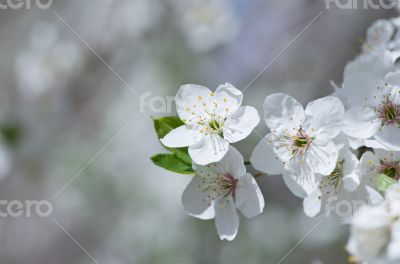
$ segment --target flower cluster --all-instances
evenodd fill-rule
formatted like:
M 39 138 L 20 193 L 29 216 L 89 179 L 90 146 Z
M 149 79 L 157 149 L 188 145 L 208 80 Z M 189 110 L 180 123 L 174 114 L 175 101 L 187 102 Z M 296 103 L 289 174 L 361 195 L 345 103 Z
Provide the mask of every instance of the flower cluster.
M 375 193 L 371 188 L 371 195 L 375 204 L 372 207 L 366 206 L 359 209 L 351 221 L 351 235 L 347 245 L 347 250 L 352 254 L 356 261 L 371 263 L 398 263 L 400 256 L 400 183 L 388 187 L 385 200 L 379 193 Z
M 176 96 L 177 111 L 180 119 L 167 133 L 159 133 L 160 140 L 172 153 L 169 159 L 174 161 L 175 168 L 160 156 L 152 160 L 158 165 L 176 172 L 177 167 L 195 175 L 182 197 L 183 207 L 193 216 L 203 219 L 215 219 L 219 236 L 223 239 L 232 240 L 237 234 L 239 222 L 236 208 L 248 217 L 253 217 L 263 212 L 264 202 L 263 197 L 254 177 L 247 173 L 245 165 L 250 164 L 257 170 L 268 175 L 280 175 L 293 194 L 303 199 L 304 213 L 312 218 L 324 213 L 327 217 L 338 202 L 374 201 L 375 207 L 362 206 L 354 207 L 350 215 L 344 216 L 352 225 L 352 234 L 347 248 L 356 260 L 372 262 L 379 258 L 386 258 L 397 263 L 400 259 L 400 183 L 400 86 L 400 69 L 396 64 L 400 49 L 397 33 L 400 23 L 399 19 L 377 21 L 368 31 L 362 54 L 346 66 L 342 88 L 335 86 L 335 91 L 332 95 L 310 102 L 305 108 L 294 98 L 286 94 L 278 93 L 267 96 L 264 103 L 264 120 L 270 131 L 255 148 L 249 162 L 245 162 L 240 153 L 230 145 L 246 138 L 261 121 L 256 109 L 249 106 L 241 106 L 243 94 L 230 84 L 221 85 L 213 92 L 200 85 L 183 85 Z M 185 159 L 177 149 L 188 155 Z M 386 193 L 385 200 L 379 193 Z M 191 164 L 192 168 L 183 167 Z

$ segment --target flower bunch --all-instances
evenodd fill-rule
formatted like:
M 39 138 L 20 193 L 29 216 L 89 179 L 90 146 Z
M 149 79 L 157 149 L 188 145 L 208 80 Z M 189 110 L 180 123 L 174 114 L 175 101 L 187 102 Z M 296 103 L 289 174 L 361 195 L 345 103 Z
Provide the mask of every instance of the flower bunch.
M 323 213 L 328 216 L 337 203 L 345 201 L 351 203 L 358 199 L 366 202 L 374 201 L 374 207 L 362 206 L 354 207 L 350 215 L 344 217 L 352 224 L 352 235 L 347 248 L 357 261 L 373 261 L 386 257 L 396 261 L 400 260 L 400 235 L 399 231 L 400 201 L 400 97 L 400 69 L 396 63 L 400 55 L 400 39 L 397 34 L 400 23 L 398 19 L 376 21 L 368 31 L 362 54 L 346 66 L 341 88 L 335 86 L 334 94 L 310 102 L 305 108 L 294 98 L 286 94 L 278 93 L 267 96 L 263 105 L 265 122 L 270 131 L 256 146 L 248 162 L 244 162 L 242 155 L 231 145 L 246 138 L 255 128 L 260 120 L 257 110 L 249 106 L 241 106 L 243 93 L 230 84 L 221 85 L 214 92 L 205 87 L 197 85 L 183 85 L 176 95 L 178 117 L 166 117 L 154 120 L 157 133 L 162 143 L 171 153 L 152 157 L 154 164 L 178 173 L 195 174 L 182 196 L 183 206 L 191 215 L 201 219 L 215 219 L 217 230 L 221 239 L 232 240 L 237 234 L 239 222 L 236 208 L 247 217 L 253 217 L 263 212 L 264 203 L 263 196 L 253 176 L 246 172 L 246 165 L 250 164 L 257 170 L 268 175 L 280 175 L 293 194 L 303 199 L 304 213 L 312 218 Z

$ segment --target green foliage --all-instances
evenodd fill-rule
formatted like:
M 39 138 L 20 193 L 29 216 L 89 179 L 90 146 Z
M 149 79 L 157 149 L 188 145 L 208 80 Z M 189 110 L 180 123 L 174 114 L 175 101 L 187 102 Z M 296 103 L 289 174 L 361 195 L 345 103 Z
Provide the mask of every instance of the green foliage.
M 379 174 L 381 175 L 378 175 L 376 182 L 378 190 L 384 192 L 392 185 L 397 183 L 396 180 L 393 179 L 383 174 Z
M 181 160 L 176 156 L 173 154 L 159 154 L 152 157 L 151 158 L 154 164 L 167 170 L 178 173 L 183 174 L 193 174 L 194 172 L 191 165 L 189 165 Z
M 6 144 L 11 145 L 9 146 L 14 146 L 18 144 L 21 138 L 21 128 L 16 124 L 6 124 L 0 127 L 0 133 L 4 140 Z
M 154 164 L 170 171 L 183 174 L 193 174 L 194 172 L 192 168 L 192 161 L 188 153 L 188 148 L 170 148 L 163 146 L 172 153 L 170 154 L 160 154 L 156 155 L 151 158 Z M 171 116 L 167 117 L 163 117 L 158 119 L 153 119 L 155 130 L 158 137 L 160 139 L 166 136 L 169 132 L 178 127 L 179 127 L 185 124 L 177 117 L 175 116 Z

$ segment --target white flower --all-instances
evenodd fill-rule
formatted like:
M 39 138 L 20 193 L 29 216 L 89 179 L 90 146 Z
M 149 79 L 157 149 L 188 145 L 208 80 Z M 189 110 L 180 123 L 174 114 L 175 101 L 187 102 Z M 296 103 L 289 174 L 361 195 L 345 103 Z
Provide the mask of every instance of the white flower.
M 39 23 L 33 26 L 30 42 L 30 45 L 27 50 L 18 55 L 15 67 L 19 89 L 29 100 L 32 96 L 39 96 L 44 94 L 51 90 L 63 86 L 74 73 L 76 73 L 83 64 L 80 47 L 76 43 L 63 41 L 59 37 L 59 33 L 57 29 L 53 24 L 43 23 Z
M 289 188 L 299 188 L 290 184 L 293 180 L 307 193 L 313 190 L 317 181 L 314 174 L 330 175 L 335 168 L 338 158 L 338 151 L 332 140 L 341 132 L 344 107 L 340 100 L 335 97 L 327 97 L 311 102 L 304 111 L 301 104 L 291 97 L 284 94 L 274 94 L 267 97 L 264 104 L 265 116 L 266 122 L 272 133 L 268 134 L 258 145 L 252 154 L 251 161 L 254 167 L 259 170 L 271 174 L 279 174 L 283 173 L 284 179 Z M 293 177 L 292 181 L 289 176 Z
M 351 222 L 351 234 L 347 245 L 347 249 L 356 259 L 358 261 L 376 261 L 385 254 L 387 247 L 390 242 L 390 238 L 391 234 L 390 229 L 391 220 L 384 207 L 382 205 L 377 207 L 363 207 L 356 213 Z
M 376 181 L 378 175 L 383 174 L 396 180 L 400 180 L 400 152 L 392 152 L 386 151 L 379 149 L 375 149 L 374 153 L 369 151 L 363 154 L 361 160 L 363 179 L 366 185 L 376 189 Z
M 399 41 L 398 37 L 395 32 L 400 28 L 396 19 L 391 20 L 379 20 L 372 24 L 372 26 L 368 29 L 367 34 L 367 38 L 362 48 L 365 55 L 366 54 L 374 55 L 381 58 L 387 61 L 393 63 L 400 57 Z
M 332 210 L 339 210 L 338 205 L 345 203 L 351 207 L 355 206 L 355 195 L 352 195 L 358 188 L 361 182 L 361 172 L 360 163 L 356 156 L 351 152 L 349 144 L 346 138 L 342 134 L 334 140 L 339 151 L 339 157 L 335 168 L 331 174 L 327 176 L 319 175 L 315 175 L 319 180 L 317 189 L 308 195 L 303 202 L 305 214 L 311 217 L 318 215 L 321 211 L 325 211 L 327 216 L 329 216 Z M 345 216 L 344 213 L 352 213 L 350 212 L 342 212 L 336 211 L 335 213 L 340 216 Z
M 372 207 L 365 206 L 356 213 L 351 222 L 351 235 L 347 245 L 347 250 L 355 257 L 357 261 L 364 261 L 371 264 L 380 263 L 399 263 L 400 259 L 400 182 L 389 187 L 385 194 L 386 199 L 381 198 L 382 202 Z
M 344 91 L 351 107 L 345 114 L 345 123 L 343 131 L 348 135 L 355 138 L 364 139 L 376 140 L 377 144 L 372 145 L 378 145 L 383 149 L 396 151 L 400 149 L 400 72 L 389 73 L 383 80 L 376 75 L 365 73 L 359 73 L 349 76 L 344 84 Z
M 169 133 L 161 140 L 164 145 L 168 147 L 184 147 L 189 146 L 189 154 L 194 162 L 200 165 L 204 165 L 221 160 L 228 150 L 229 143 L 235 143 L 247 137 L 257 125 L 260 120 L 257 110 L 249 106 L 241 106 L 243 94 L 229 83 L 219 86 L 215 92 L 211 92 L 208 88 L 198 85 L 185 85 L 181 87 L 176 96 L 176 101 L 177 111 L 179 116 L 185 124 Z
M 181 19 L 179 22 L 189 45 L 194 50 L 200 52 L 206 52 L 222 44 L 230 42 L 237 34 L 239 30 L 239 22 L 238 18 L 235 14 L 232 2 L 228 0 L 187 0 L 185 1 L 174 1 L 178 13 L 177 17 Z
M 263 196 L 253 176 L 247 173 L 242 156 L 235 148 L 229 146 L 229 151 L 220 162 L 207 165 L 206 166 L 194 165 L 196 174 L 182 195 L 182 202 L 185 209 L 191 215 L 198 218 L 206 220 L 215 218 L 215 222 L 218 233 L 221 239 L 233 240 L 238 232 L 239 220 L 237 213 L 236 208 L 240 210 L 245 216 L 250 218 L 262 213 L 264 206 L 264 201 Z

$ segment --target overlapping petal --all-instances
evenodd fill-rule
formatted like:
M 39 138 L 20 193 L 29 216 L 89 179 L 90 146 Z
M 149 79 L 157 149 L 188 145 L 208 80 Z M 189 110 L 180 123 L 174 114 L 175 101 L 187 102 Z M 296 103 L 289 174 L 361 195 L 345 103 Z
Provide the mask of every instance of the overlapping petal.
M 345 113 L 343 132 L 347 134 L 348 136 L 361 139 L 367 139 L 374 136 L 377 132 L 381 126 L 381 122 L 378 117 L 376 112 L 371 108 L 366 107 L 362 106 L 358 106 L 352 108 Z
M 168 147 L 175 148 L 185 147 L 196 144 L 201 138 L 201 134 L 197 130 L 189 128 L 191 127 L 184 125 L 173 130 L 169 133 L 162 139 L 161 140 L 162 144 Z
M 229 143 L 218 135 L 214 135 L 212 134 L 208 136 L 205 136 L 199 140 L 196 144 L 189 146 L 188 152 L 194 163 L 201 165 L 206 165 L 211 163 L 220 161 L 224 157 L 228 150 Z
M 304 125 L 304 129 L 311 135 L 320 134 L 325 134 L 330 138 L 334 138 L 341 132 L 343 125 L 343 118 L 345 110 L 342 102 L 338 98 L 330 96 L 331 97 L 325 97 L 314 101 L 308 104 L 305 110 L 306 117 L 306 121 Z
M 284 166 L 277 156 L 273 150 L 271 145 L 267 142 L 267 136 L 258 143 L 251 156 L 250 160 L 254 168 L 258 170 L 266 173 L 271 175 L 275 175 L 282 174 Z
M 215 224 L 219 235 L 222 240 L 227 239 L 225 240 L 232 241 L 236 236 L 238 231 L 239 225 L 239 218 L 232 198 L 230 198 L 226 201 L 222 200 L 215 204 Z
M 182 195 L 182 203 L 184 208 L 189 214 L 193 216 L 204 220 L 209 219 L 213 219 L 215 216 L 215 212 L 213 204 L 211 204 L 207 198 L 207 194 L 200 187 L 202 180 L 202 176 L 194 176 L 189 184 L 184 191 Z
M 237 189 L 235 195 L 235 202 L 236 206 L 245 216 L 249 218 L 254 217 L 258 215 L 263 212 L 264 206 L 265 205 L 263 196 L 253 176 L 247 173 L 242 177 L 238 183 Z
M 277 93 L 269 96 L 265 99 L 264 106 L 266 124 L 270 129 L 274 133 L 283 133 L 286 129 L 291 131 L 299 129 L 301 124 L 305 119 L 305 113 L 302 105 L 296 100 L 292 97 L 281 93 Z
M 225 122 L 223 132 L 224 138 L 231 143 L 234 143 L 244 139 L 244 138 L 248 137 L 253 130 L 258 124 L 260 122 L 260 118 L 258 112 L 255 108 L 248 106 L 241 106 L 236 112 L 229 116 Z

